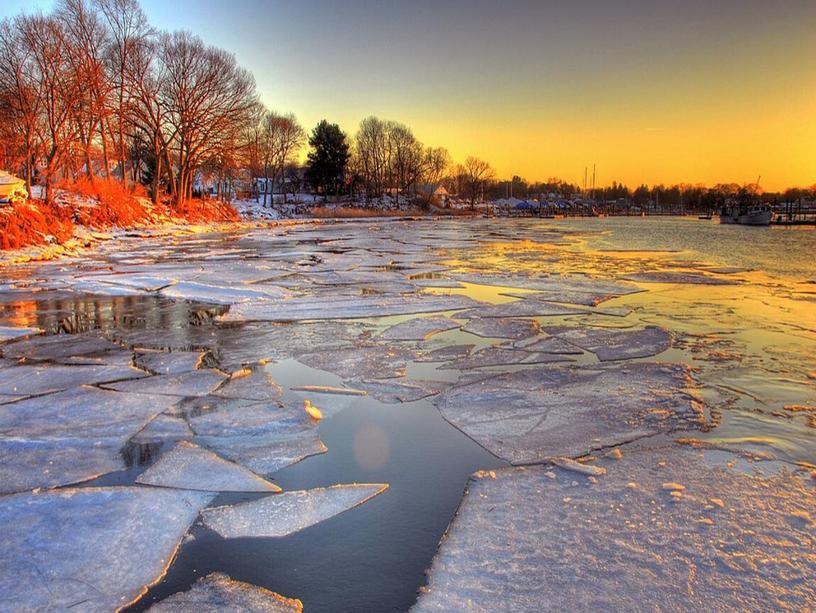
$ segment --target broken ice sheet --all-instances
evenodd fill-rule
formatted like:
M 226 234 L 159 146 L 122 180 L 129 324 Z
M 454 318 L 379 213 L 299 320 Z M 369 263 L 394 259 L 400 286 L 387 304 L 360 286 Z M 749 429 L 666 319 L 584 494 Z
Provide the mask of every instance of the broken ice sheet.
M 383 403 L 390 404 L 414 401 L 437 394 L 451 386 L 450 382 L 412 379 L 390 379 L 388 380 L 381 380 L 355 381 L 354 384 L 367 391 L 370 396 Z
M 431 350 L 421 354 L 415 361 L 418 362 L 445 362 L 453 360 L 457 360 L 469 356 L 476 345 L 466 344 L 464 345 L 450 345 Z
M 209 491 L 232 492 L 281 492 L 279 487 L 261 478 L 244 468 L 221 458 L 212 452 L 187 441 L 181 441 L 170 450 L 162 454 L 158 461 L 152 465 L 136 479 L 137 483 L 172 488 Z
M 481 337 L 511 339 L 518 340 L 532 336 L 538 332 L 539 326 L 536 321 L 527 319 L 495 318 L 490 317 L 488 318 L 478 318 L 470 319 L 462 328 L 462 330 Z
M 283 537 L 318 523 L 360 505 L 388 489 L 388 484 L 341 484 L 323 488 L 286 492 L 245 503 L 208 509 L 202 513 L 202 520 L 205 525 L 225 538 L 257 537 Z
M 324 296 L 299 297 L 285 300 L 234 304 L 225 315 L 219 317 L 219 321 L 227 322 L 244 321 L 271 321 L 282 322 L 308 320 L 351 319 L 417 313 L 439 312 L 472 308 L 481 304 L 467 296 L 455 295 L 415 294 L 394 296 L 376 295 L 362 295 L 355 297 L 345 297 L 331 298 Z
M 459 327 L 459 323 L 447 317 L 437 316 L 416 318 L 401 322 L 385 329 L 378 337 L 385 340 L 405 341 L 409 341 L 413 340 L 418 341 L 425 340 L 438 333 L 457 328 Z
M 403 375 L 408 361 L 413 360 L 416 356 L 416 352 L 405 348 L 389 345 L 379 344 L 377 345 L 365 345 L 302 355 L 297 358 L 299 362 L 308 366 L 335 374 L 346 379 L 381 379 L 398 377 Z
M 670 448 L 624 451 L 619 460 L 601 460 L 608 473 L 594 481 L 558 468 L 542 466 L 507 469 L 479 475 L 469 483 L 467 493 L 442 543 L 429 572 L 428 587 L 421 594 L 413 610 L 417 613 L 458 610 L 539 612 L 544 610 L 608 611 L 675 610 L 806 610 L 816 599 L 816 550 L 814 542 L 816 492 L 789 469 L 764 476 L 727 468 L 728 456 L 718 462 L 689 449 Z
M 252 368 L 247 368 L 234 372 L 223 386 L 213 393 L 214 395 L 226 398 L 263 401 L 276 401 L 281 399 L 282 389 L 262 367 L 257 366 Z
M 153 374 L 178 374 L 191 371 L 204 366 L 208 358 L 212 361 L 211 354 L 207 352 L 196 351 L 192 352 L 181 352 L 144 351 L 135 354 L 134 362 L 136 366 Z
M 83 385 L 130 379 L 135 380 L 147 376 L 144 372 L 129 366 L 116 366 L 80 365 L 70 366 L 51 364 L 21 364 L 8 368 L 0 369 L 0 394 L 20 397 L 45 394 Z
M 135 600 L 165 573 L 182 538 L 203 507 L 212 500 L 211 494 L 154 488 L 113 487 L 69 489 L 30 494 L 20 494 L 0 499 L 0 600 L 0 608 L 11 611 L 75 610 L 107 612 L 120 609 Z
M 600 361 L 612 361 L 647 357 L 657 355 L 669 348 L 671 341 L 671 335 L 665 330 L 655 326 L 648 326 L 642 329 L 632 330 L 620 330 L 584 327 L 567 329 L 562 332 L 556 332 L 557 337 L 596 354 Z
M 247 406 L 241 405 L 190 417 L 190 425 L 196 435 L 194 440 L 225 458 L 242 465 L 261 475 L 268 475 L 312 455 L 324 453 L 328 450 L 319 438 L 316 422 L 307 415 L 302 406 L 288 406 L 280 407 L 276 404 L 258 403 Z
M 466 370 L 483 367 L 548 363 L 566 361 L 570 359 L 559 355 L 544 353 L 534 353 L 523 350 L 519 350 L 495 346 L 489 346 L 472 353 L 468 356 L 446 363 L 439 367 L 442 370 Z
M 44 331 L 38 328 L 18 327 L 0 326 L 0 343 L 22 337 L 40 334 Z
M 160 293 L 166 297 L 178 300 L 180 299 L 205 303 L 227 305 L 254 301 L 277 300 L 288 298 L 293 293 L 287 289 L 270 285 L 260 286 L 251 286 L 254 288 L 219 286 L 190 282 L 181 282 L 162 289 Z
M 93 333 L 87 333 L 74 335 L 62 334 L 43 336 L 39 336 L 3 345 L 0 349 L 4 357 L 15 359 L 59 361 L 68 358 L 83 356 L 102 356 L 110 352 L 118 352 L 122 350 L 121 346 L 114 343 Z
M 214 370 L 205 369 L 170 375 L 157 375 L 138 380 L 122 381 L 104 384 L 104 388 L 135 394 L 151 394 L 184 397 L 193 396 L 201 396 L 209 394 L 218 388 L 227 379 L 224 375 Z
M 275 592 L 250 584 L 233 580 L 222 573 L 215 572 L 201 578 L 187 591 L 177 593 L 152 606 L 149 611 L 156 613 L 220 613 L 226 610 L 245 613 L 300 613 L 303 608 L 300 600 L 285 597 Z
M 638 362 L 612 366 L 560 368 L 539 367 L 498 375 L 448 389 L 431 400 L 447 420 L 497 456 L 514 464 L 541 462 L 552 456 L 579 456 L 593 450 L 634 440 L 649 435 L 702 425 L 702 409 L 686 389 L 690 382 L 684 366 Z
M 539 352 L 560 355 L 579 355 L 583 353 L 581 348 L 571 343 L 556 336 L 552 336 L 545 338 L 527 339 L 514 344 L 515 349 L 532 352 Z
M 625 275 L 622 279 L 645 283 L 697 284 L 712 285 L 736 285 L 741 282 L 733 279 L 713 277 L 702 273 L 696 272 L 664 271 L 650 271 Z
M 188 439 L 192 438 L 193 434 L 185 420 L 181 418 L 168 415 L 160 414 L 151 421 L 131 439 L 135 443 L 141 444 L 161 442 L 168 442 Z
M 562 304 L 551 303 L 533 299 L 529 300 L 525 299 L 510 302 L 480 307 L 468 310 L 456 316 L 462 318 L 495 318 L 557 316 L 581 314 L 587 314 L 592 312 L 587 310 Z
M 78 438 L 32 438 L 0 437 L 0 494 L 16 493 L 41 488 L 73 484 L 89 480 L 108 473 L 124 469 L 125 464 L 121 451 L 127 440 L 126 436 L 86 439 Z

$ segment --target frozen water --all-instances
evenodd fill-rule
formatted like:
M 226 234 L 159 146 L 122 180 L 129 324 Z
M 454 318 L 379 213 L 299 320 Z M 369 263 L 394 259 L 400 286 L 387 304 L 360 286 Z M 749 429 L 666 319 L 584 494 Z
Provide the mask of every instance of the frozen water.
M 126 468 L 121 451 L 128 438 L 124 436 L 119 437 L 86 439 L 72 438 L 51 438 L 33 439 L 10 437 L 0 437 L 0 494 L 16 493 L 40 488 L 74 484 Z
M 220 613 L 226 611 L 249 613 L 300 613 L 303 607 L 300 600 L 283 597 L 279 594 L 251 584 L 233 580 L 221 573 L 215 572 L 199 579 L 190 590 L 173 595 L 152 606 L 149 611 L 156 613 Z
M 664 365 L 643 362 L 593 368 L 534 368 L 499 375 L 449 389 L 432 399 L 447 420 L 496 455 L 514 464 L 536 463 L 554 456 L 577 456 L 602 447 L 614 445 L 657 433 L 698 426 L 702 423 L 701 409 L 686 390 L 688 383 L 686 368 L 675 365 Z
M 205 525 L 225 538 L 252 537 L 256 538 L 281 537 L 297 532 L 360 505 L 388 489 L 388 484 L 342 484 L 323 488 L 286 492 L 245 503 L 208 509 L 202 513 L 202 519 Z
M 438 316 L 416 318 L 401 322 L 384 330 L 378 337 L 385 340 L 406 341 L 418 341 L 425 340 L 438 333 L 460 327 L 459 324 L 450 318 Z
M 195 441 L 224 457 L 263 475 L 269 475 L 306 457 L 328 451 L 318 436 L 316 424 L 301 406 L 281 407 L 264 403 L 258 403 L 247 406 L 239 406 L 214 411 L 190 418 L 190 425 L 196 435 Z
M 187 441 L 182 441 L 161 456 L 159 460 L 151 466 L 136 479 L 137 483 L 172 488 L 211 491 L 250 492 L 281 492 L 279 487 L 259 477 L 248 470 L 231 462 L 226 461 L 209 451 Z
M 115 487 L 69 489 L 30 494 L 22 494 L 0 499 L 0 590 L 0 609 L 11 611 L 75 610 L 108 612 L 118 610 L 140 597 L 148 587 L 162 577 L 174 556 L 177 546 L 202 507 L 211 502 L 211 494 L 153 488 Z
M 164 375 L 177 374 L 194 370 L 203 366 L 206 359 L 210 356 L 209 352 L 173 352 L 171 353 L 154 351 L 137 353 L 134 358 L 134 362 L 136 366 L 153 374 L 160 374 Z
M 643 329 L 633 330 L 620 330 L 584 327 L 570 329 L 557 334 L 558 338 L 595 353 L 600 361 L 608 361 L 641 358 L 656 355 L 669 348 L 671 340 L 669 333 L 664 329 L 654 326 L 649 326 Z
M 16 327 L 0 326 L 0 343 L 22 337 L 33 335 L 41 334 L 42 330 L 38 328 Z
M 464 345 L 450 345 L 441 347 L 422 354 L 416 358 L 416 362 L 444 362 L 461 359 L 469 356 L 475 345 L 469 344 Z
M 412 611 L 419 613 L 434 611 L 642 611 L 713 610 L 722 611 L 807 610 L 816 599 L 816 554 L 813 511 L 816 507 L 816 495 L 811 485 L 787 470 L 766 476 L 745 473 L 727 466 L 731 462 L 700 458 L 700 453 L 675 447 L 624 452 L 621 459 L 601 461 L 608 473 L 594 480 L 559 468 L 525 467 L 478 474 L 469 484 L 467 493 L 429 571 L 429 584 Z
M 124 381 L 105 384 L 105 388 L 123 392 L 141 394 L 151 394 L 186 397 L 207 395 L 215 390 L 226 380 L 225 376 L 215 370 L 205 369 L 171 375 L 158 375 L 136 380 Z
M 193 282 L 181 282 L 162 289 L 160 293 L 169 298 L 215 304 L 228 305 L 238 303 L 285 299 L 292 295 L 292 292 L 284 288 L 268 285 L 260 286 L 256 285 L 251 289 L 246 288 L 209 285 Z
M 22 364 L 8 368 L 0 369 L 0 394 L 21 397 L 55 392 L 82 385 L 122 380 L 136 380 L 147 375 L 144 372 L 129 366 L 114 366 L 80 365 L 72 366 L 45 364 Z
M 458 310 L 475 307 L 480 303 L 470 298 L 459 295 L 416 294 L 400 296 L 362 295 L 355 297 L 343 297 L 331 298 L 324 296 L 294 298 L 287 300 L 237 304 L 231 307 L 229 312 L 219 318 L 223 322 L 238 321 L 272 321 L 281 322 L 311 320 L 349 319 L 418 313 L 422 313 Z
M 582 349 L 575 345 L 556 336 L 540 339 L 531 339 L 513 344 L 515 348 L 531 352 L 539 352 L 560 355 L 578 355 L 583 353 Z
M 407 379 L 391 379 L 389 380 L 355 382 L 355 384 L 364 389 L 374 398 L 383 403 L 392 404 L 403 402 L 410 402 L 431 396 L 439 393 L 451 386 L 449 382 Z
M 186 421 L 181 418 L 168 415 L 160 414 L 151 421 L 140 431 L 132 438 L 132 442 L 142 444 L 149 443 L 175 441 L 193 438 L 193 434 Z
M 527 299 L 481 307 L 465 311 L 457 316 L 463 318 L 494 318 L 517 317 L 560 316 L 566 315 L 586 314 L 591 311 L 561 304 L 545 302 L 538 300 L 528 300 Z
M 448 370 L 466 370 L 491 366 L 537 364 L 565 361 L 570 359 L 562 356 L 544 353 L 533 353 L 526 351 L 494 346 L 490 346 L 477 351 L 466 357 L 443 364 L 439 369 Z
M 8 404 L 0 405 L 0 438 L 62 438 L 69 437 L 84 438 L 131 437 L 156 415 L 166 410 L 174 402 L 173 398 L 159 395 L 131 395 L 89 387 L 81 387 L 48 395 L 31 398 Z
M 527 319 L 489 318 L 475 318 L 470 320 L 461 328 L 466 332 L 483 337 L 519 340 L 535 335 L 540 327 L 536 321 Z
M 55 361 L 82 356 L 102 356 L 110 352 L 120 352 L 122 347 L 102 337 L 92 334 L 79 334 L 75 335 L 59 334 L 60 335 L 40 336 L 3 345 L 0 349 L 4 357 L 13 359 L 40 360 L 48 360 Z
M 733 279 L 714 277 L 697 272 L 659 271 L 652 271 L 626 275 L 622 278 L 629 280 L 646 283 L 698 284 L 713 285 L 735 285 L 741 282 Z
M 262 367 L 253 367 L 234 372 L 223 386 L 213 394 L 226 398 L 262 401 L 278 401 L 282 396 L 283 390 Z
M 398 377 L 403 375 L 408 361 L 414 359 L 416 353 L 406 348 L 384 345 L 368 345 L 302 355 L 298 357 L 298 361 L 310 367 L 333 373 L 345 379 L 381 379 Z

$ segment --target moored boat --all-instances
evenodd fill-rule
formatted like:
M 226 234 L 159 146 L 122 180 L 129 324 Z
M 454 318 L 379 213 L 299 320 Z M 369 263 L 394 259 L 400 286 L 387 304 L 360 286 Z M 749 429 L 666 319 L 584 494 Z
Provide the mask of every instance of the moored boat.
M 743 205 L 724 206 L 719 215 L 720 223 L 725 224 L 733 224 L 759 226 L 766 226 L 770 225 L 772 216 L 772 211 L 770 206 L 761 204 L 747 205 Z
M 19 201 L 24 201 L 29 197 L 25 187 L 25 181 L 6 172 L 0 170 L 0 203 L 11 203 Z

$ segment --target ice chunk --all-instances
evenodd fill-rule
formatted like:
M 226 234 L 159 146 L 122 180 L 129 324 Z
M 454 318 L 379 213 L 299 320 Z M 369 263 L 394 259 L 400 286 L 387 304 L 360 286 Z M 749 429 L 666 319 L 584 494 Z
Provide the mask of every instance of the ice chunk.
M 131 437 L 156 415 L 168 409 L 175 400 L 169 397 L 158 395 L 130 395 L 89 387 L 80 387 L 58 393 L 30 398 L 9 404 L 0 405 L 0 437 L 18 438 L 69 437 L 82 438 Z
M 635 273 L 626 275 L 622 278 L 629 280 L 646 283 L 696 284 L 715 285 L 735 285 L 741 282 L 737 280 L 719 277 L 714 277 L 697 272 L 661 271 L 648 271 L 650 272 Z
M 189 591 L 177 593 L 152 606 L 149 611 L 156 613 L 219 613 L 226 611 L 249 613 L 300 613 L 303 609 L 301 600 L 287 598 L 269 590 L 243 582 L 232 580 L 226 575 L 216 572 L 200 578 Z
M 184 397 L 206 395 L 213 392 L 226 380 L 225 376 L 215 370 L 204 369 L 172 375 L 157 375 L 137 380 L 123 381 L 104 384 L 105 388 L 123 392 L 142 394 L 153 394 Z
M 587 306 L 595 306 L 618 295 L 614 294 L 579 291 L 566 289 L 564 290 L 556 290 L 531 293 L 529 292 L 507 292 L 502 295 L 524 299 L 534 299 L 548 302 L 563 303 Z
M 0 596 L 0 608 L 11 611 L 79 610 L 105 612 L 119 610 L 135 600 L 164 575 L 182 538 L 202 507 L 210 502 L 212 494 L 152 488 L 114 487 L 69 489 L 30 494 L 20 494 L 0 499 Z
M 272 378 L 270 374 L 266 372 L 260 367 L 247 368 L 234 372 L 226 383 L 213 394 L 226 398 L 265 401 L 276 401 L 282 397 L 282 389 Z
M 374 380 L 355 382 L 358 386 L 364 389 L 374 398 L 381 402 L 388 404 L 394 404 L 400 402 L 410 402 L 431 396 L 439 393 L 450 386 L 450 382 L 408 379 L 392 379 L 390 380 Z
M 537 364 L 550 363 L 570 360 L 568 358 L 558 355 L 543 353 L 533 353 L 526 351 L 494 346 L 489 346 L 471 354 L 467 357 L 448 362 L 438 368 L 445 370 L 466 370 L 491 366 Z
M 562 368 L 536 368 L 507 373 L 452 388 L 431 399 L 447 420 L 496 455 L 515 464 L 536 463 L 554 456 L 579 456 L 593 450 L 626 442 L 657 433 L 701 426 L 703 417 L 700 406 L 688 392 L 687 370 L 683 366 L 638 362 L 613 366 Z
M 140 444 L 183 440 L 192 438 L 193 434 L 185 420 L 181 418 L 162 414 L 157 416 L 132 438 L 132 442 Z
M 42 330 L 38 328 L 16 327 L 0 326 L 0 343 L 22 337 L 34 335 L 42 334 Z
M 190 425 L 196 435 L 195 441 L 224 457 L 245 466 L 262 475 L 269 475 L 306 457 L 328 451 L 318 436 L 316 424 L 300 406 L 281 406 L 258 403 L 247 406 L 237 406 L 190 417 Z
M 459 327 L 459 323 L 447 317 L 437 316 L 416 318 L 401 322 L 384 330 L 379 336 L 385 340 L 408 341 L 414 340 L 417 341 L 425 340 L 436 334 L 448 330 L 454 329 Z
M 408 361 L 416 357 L 416 352 L 402 347 L 383 345 L 363 345 L 341 349 L 302 355 L 298 357 L 298 361 L 308 366 L 336 374 L 346 379 L 393 378 L 403 375 Z
M 194 282 L 181 282 L 162 289 L 160 293 L 168 298 L 216 304 L 229 305 L 238 303 L 255 302 L 260 302 L 268 300 L 279 300 L 287 298 L 292 295 L 291 291 L 284 288 L 270 285 L 260 286 L 252 286 L 257 289 L 237 287 L 208 285 Z
M 173 488 L 209 491 L 252 492 L 281 492 L 279 487 L 261 478 L 242 467 L 222 459 L 215 454 L 190 442 L 183 441 L 161 456 L 159 460 L 139 476 L 136 481 L 143 484 Z
M 578 355 L 583 353 L 582 349 L 573 344 L 556 336 L 540 339 L 533 339 L 533 343 L 528 340 L 514 344 L 515 348 L 531 352 L 539 352 L 560 355 Z
M 807 519 L 816 507 L 816 493 L 801 477 L 786 470 L 765 476 L 727 468 L 728 460 L 701 459 L 699 452 L 674 448 L 635 450 L 616 460 L 601 460 L 609 472 L 592 484 L 588 478 L 558 468 L 530 467 L 500 470 L 475 476 L 431 566 L 427 587 L 412 610 L 417 613 L 437 611 L 653 611 L 734 610 L 806 610 L 816 598 L 813 523 Z M 662 488 L 666 482 L 681 482 L 686 488 L 679 497 Z
M 388 489 L 388 484 L 342 484 L 323 488 L 288 492 L 245 503 L 208 509 L 202 513 L 202 519 L 205 525 L 225 538 L 258 537 L 283 537 L 323 521 L 362 504 Z
M 175 352 L 147 351 L 135 354 L 134 361 L 136 366 L 153 374 L 178 374 L 204 367 L 208 361 L 211 365 L 214 360 L 209 352 Z
M 523 319 L 491 318 L 475 318 L 469 320 L 462 329 L 466 332 L 484 337 L 511 339 L 518 340 L 532 336 L 538 332 L 539 326 L 535 320 Z
M 463 312 L 457 317 L 466 318 L 494 318 L 517 317 L 559 316 L 590 313 L 590 311 L 566 305 L 535 300 L 525 300 L 510 302 L 480 307 Z
M 453 360 L 457 360 L 469 356 L 475 346 L 470 343 L 465 345 L 450 345 L 441 347 L 437 349 L 431 350 L 418 356 L 415 361 L 420 362 L 445 362 Z
M 47 360 L 56 361 L 79 356 L 102 356 L 109 352 L 118 352 L 122 350 L 121 346 L 92 333 L 72 335 L 64 334 L 45 336 L 40 336 L 2 345 L 2 355 L 7 358 L 33 360 Z
M 96 384 L 111 381 L 126 380 L 135 380 L 147 376 L 144 372 L 129 366 L 114 366 L 80 365 L 72 366 L 48 364 L 22 364 L 10 368 L 0 369 L 0 393 L 19 397 L 44 394 L 87 384 Z
M 557 337 L 596 354 L 601 361 L 611 361 L 647 357 L 658 354 L 669 348 L 671 340 L 669 333 L 664 329 L 654 326 L 649 326 L 643 329 L 631 330 L 620 330 L 586 327 L 569 329 L 559 333 Z
M 478 302 L 468 297 L 460 295 L 415 294 L 398 296 L 376 295 L 362 295 L 355 297 L 345 297 L 331 298 L 324 296 L 293 298 L 285 300 L 234 304 L 225 315 L 219 317 L 219 321 L 272 321 L 281 322 L 309 320 L 351 319 L 417 313 L 426 313 L 459 310 L 479 306 Z
M 0 439 L 0 494 L 16 493 L 39 488 L 73 484 L 92 479 L 104 474 L 124 469 L 125 464 L 121 451 L 127 440 L 125 436 L 115 438 L 87 439 L 71 438 L 53 438 L 31 439 L 10 437 Z

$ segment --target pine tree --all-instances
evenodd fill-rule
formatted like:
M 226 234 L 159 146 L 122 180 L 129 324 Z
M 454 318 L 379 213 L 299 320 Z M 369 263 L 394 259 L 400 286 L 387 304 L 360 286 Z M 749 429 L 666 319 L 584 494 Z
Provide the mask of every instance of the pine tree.
M 346 136 L 337 124 L 329 124 L 325 119 L 317 124 L 309 138 L 310 151 L 307 158 L 306 180 L 317 190 L 325 195 L 338 194 L 343 184 L 350 155 Z

